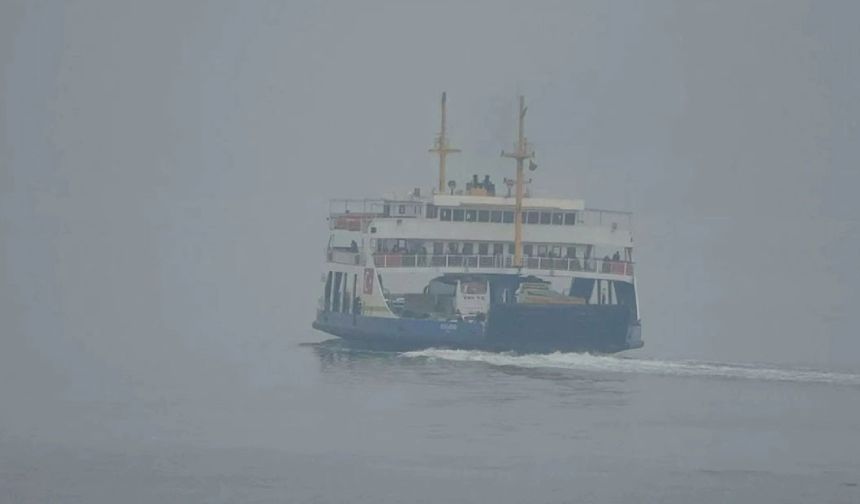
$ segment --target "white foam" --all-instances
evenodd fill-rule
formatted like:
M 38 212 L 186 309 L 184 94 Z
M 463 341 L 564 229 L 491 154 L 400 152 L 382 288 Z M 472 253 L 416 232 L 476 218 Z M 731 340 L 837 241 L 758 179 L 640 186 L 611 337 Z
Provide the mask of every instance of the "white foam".
M 403 357 L 434 359 L 464 362 L 478 362 L 496 366 L 511 366 L 525 368 L 550 368 L 611 373 L 644 374 L 671 376 L 709 377 L 775 381 L 836 384 L 843 385 L 860 385 L 860 374 L 839 373 L 808 369 L 797 369 L 722 363 L 712 363 L 687 360 L 671 361 L 573 353 L 531 354 L 518 355 L 507 353 L 497 353 L 468 350 L 432 349 L 402 353 Z

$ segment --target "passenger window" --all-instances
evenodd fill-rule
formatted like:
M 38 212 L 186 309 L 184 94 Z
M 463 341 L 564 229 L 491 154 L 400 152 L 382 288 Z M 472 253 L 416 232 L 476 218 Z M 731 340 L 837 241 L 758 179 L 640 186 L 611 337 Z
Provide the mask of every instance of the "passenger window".
M 463 255 L 471 255 L 474 253 L 473 250 L 473 244 L 468 242 L 463 244 L 462 251 Z
M 448 245 L 448 253 L 451 254 L 458 254 L 459 252 L 458 242 L 449 242 Z
M 479 210 L 478 213 L 478 222 L 489 222 L 489 211 L 487 210 Z
M 514 212 L 509 211 L 505 211 L 504 213 L 503 211 L 503 222 L 506 223 L 513 223 L 514 221 Z
M 538 255 L 540 257 L 546 257 L 547 255 L 547 249 L 548 249 L 546 245 L 539 245 L 537 249 Z
M 543 212 L 541 213 L 540 214 L 540 224 L 550 224 L 551 222 L 551 213 L 547 212 Z
M 528 212 L 527 214 L 527 218 L 526 222 L 529 224 L 537 224 L 539 221 L 539 213 L 537 212 Z
M 426 218 L 433 219 L 437 218 L 437 208 L 436 206 L 431 204 L 427 204 L 426 209 Z
M 465 213 L 465 221 L 468 222 L 475 222 L 476 220 L 476 210 L 466 210 Z
M 434 242 L 433 245 L 433 251 L 434 255 L 440 255 L 444 253 L 444 246 L 442 242 Z
M 453 212 L 453 221 L 460 222 L 464 221 L 464 210 L 462 209 L 454 209 Z
M 564 224 L 567 225 L 575 225 L 576 219 L 576 214 L 574 213 L 568 213 L 564 214 Z
M 523 245 L 523 254 L 527 256 L 531 256 L 533 252 L 533 245 L 529 244 L 525 244 L 527 245 Z
M 500 243 L 496 243 L 494 244 L 493 245 L 493 254 L 495 255 L 499 255 L 503 254 L 504 249 L 504 245 Z
M 445 221 L 451 221 L 452 217 L 452 213 L 451 209 L 447 208 L 441 208 L 439 214 L 440 212 L 440 220 Z
M 483 256 L 484 255 L 488 255 L 489 244 L 485 243 L 480 243 L 478 246 L 478 254 Z
M 501 223 L 502 221 L 502 212 L 500 211 L 492 211 L 490 215 L 490 222 L 495 223 Z
M 399 205 L 398 208 L 398 212 L 401 216 L 402 215 L 406 213 L 406 209 L 405 205 Z
M 564 214 L 560 213 L 554 213 L 552 216 L 552 223 L 555 225 L 562 225 L 564 221 Z

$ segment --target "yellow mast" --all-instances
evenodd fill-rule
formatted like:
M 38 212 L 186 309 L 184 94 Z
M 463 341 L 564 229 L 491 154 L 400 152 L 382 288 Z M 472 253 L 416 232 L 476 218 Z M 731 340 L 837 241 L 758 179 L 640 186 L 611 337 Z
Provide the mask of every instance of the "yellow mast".
M 515 230 L 515 246 L 514 265 L 521 268 L 523 264 L 522 255 L 522 204 L 524 187 L 524 168 L 523 163 L 525 159 L 530 159 L 534 157 L 534 151 L 531 150 L 524 133 L 524 120 L 527 108 L 525 104 L 524 96 L 520 95 L 519 100 L 518 135 L 516 148 L 516 152 L 512 153 L 508 153 L 502 152 L 502 156 L 516 159 L 517 163 L 516 182 L 516 195 L 514 220 Z
M 438 153 L 439 157 L 439 171 L 438 192 L 444 195 L 446 184 L 446 158 L 447 154 L 460 152 L 460 150 L 448 147 L 448 140 L 446 136 L 446 93 L 443 91 L 441 102 L 441 127 L 439 136 L 436 139 L 434 148 L 428 151 Z

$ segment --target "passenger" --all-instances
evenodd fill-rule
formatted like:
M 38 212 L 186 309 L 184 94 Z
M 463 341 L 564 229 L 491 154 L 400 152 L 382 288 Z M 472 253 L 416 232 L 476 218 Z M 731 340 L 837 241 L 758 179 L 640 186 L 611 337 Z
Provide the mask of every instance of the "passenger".
M 620 262 L 620 252 L 618 251 L 617 250 L 613 256 L 613 260 L 617 262 Z
M 350 246 L 350 251 L 353 252 L 358 252 L 358 245 L 356 241 L 354 240 L 352 240 Z
M 602 261 L 601 272 L 606 273 L 610 272 L 610 262 L 611 260 L 609 255 L 605 255 Z

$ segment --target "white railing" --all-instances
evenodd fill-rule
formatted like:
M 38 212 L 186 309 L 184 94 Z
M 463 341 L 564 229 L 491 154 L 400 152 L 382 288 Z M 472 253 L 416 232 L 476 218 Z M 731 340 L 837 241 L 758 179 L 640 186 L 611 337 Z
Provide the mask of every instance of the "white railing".
M 515 268 L 512 256 L 495 255 L 470 255 L 448 254 L 444 255 L 416 254 L 391 254 L 379 253 L 373 255 L 374 263 L 377 268 L 418 268 L 423 267 L 446 268 L 476 268 L 509 269 Z M 633 262 L 597 259 L 560 258 L 540 257 L 523 257 L 523 268 L 527 269 L 557 271 L 578 271 L 613 274 L 625 276 L 633 276 Z
M 331 249 L 327 251 L 327 258 L 329 262 L 352 265 L 358 265 L 362 264 L 361 258 L 361 254 L 357 252 L 343 250 Z

